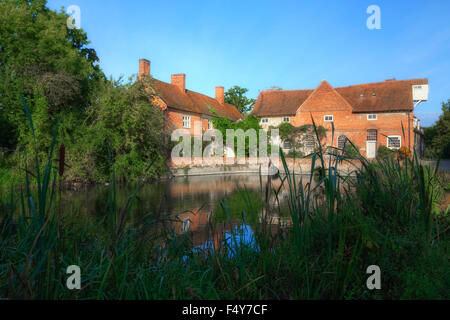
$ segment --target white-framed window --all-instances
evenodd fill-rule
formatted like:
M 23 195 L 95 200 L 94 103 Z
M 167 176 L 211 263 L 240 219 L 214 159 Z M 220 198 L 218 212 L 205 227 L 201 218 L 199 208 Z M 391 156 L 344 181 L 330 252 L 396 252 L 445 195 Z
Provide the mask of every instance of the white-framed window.
M 210 120 L 208 120 L 208 130 L 214 129 L 213 128 L 213 122 Z
M 387 147 L 393 149 L 397 149 L 401 148 L 401 136 L 388 136 L 387 139 Z
M 184 128 L 189 128 L 187 129 L 191 128 L 191 116 L 185 115 L 183 115 L 182 120 L 183 129 Z
M 283 149 L 291 149 L 292 147 L 292 145 L 290 141 L 286 140 L 283 142 Z
M 377 114 L 367 114 L 367 120 L 377 120 Z
M 289 124 L 290 120 L 290 117 L 283 117 L 283 122 L 288 122 Z
M 324 122 L 333 122 L 333 119 L 334 121 L 333 115 L 325 115 L 324 118 Z
M 266 118 L 262 118 L 261 121 L 261 123 L 268 123 L 268 120 L 270 119 Z

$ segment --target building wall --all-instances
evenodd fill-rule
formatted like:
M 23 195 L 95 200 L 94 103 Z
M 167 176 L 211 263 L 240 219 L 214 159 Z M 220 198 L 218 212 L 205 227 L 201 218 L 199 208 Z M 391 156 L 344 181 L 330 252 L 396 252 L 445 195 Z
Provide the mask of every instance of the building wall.
M 191 128 L 186 129 L 191 136 L 197 136 L 201 134 L 208 129 L 208 122 L 211 118 L 210 116 L 202 115 L 195 113 L 177 110 L 169 108 L 166 110 L 167 124 L 170 129 L 179 129 L 183 128 L 183 116 L 191 116 Z M 201 122 L 201 132 L 194 132 L 195 128 L 195 122 Z
M 367 113 L 353 113 L 347 110 L 334 110 L 330 111 L 325 111 L 305 112 L 299 111 L 295 117 L 290 116 L 290 123 L 296 127 L 308 124 L 312 124 L 311 115 L 316 125 L 325 127 L 327 130 L 327 138 L 322 142 L 337 147 L 339 135 L 344 135 L 356 145 L 360 148 L 361 155 L 366 155 L 367 130 L 377 130 L 377 150 L 380 145 L 387 146 L 387 136 L 401 136 L 401 147 L 409 147 L 409 138 L 412 150 L 414 146 L 413 121 L 413 113 L 411 112 L 409 116 L 409 120 L 410 126 L 408 126 L 408 112 L 377 113 L 377 120 L 367 120 Z M 332 141 L 332 127 L 331 122 L 324 122 L 324 115 L 333 115 L 334 133 L 334 140 Z M 281 124 L 282 117 L 269 117 L 269 126 L 278 123 L 274 126 Z M 266 130 L 268 126 L 262 124 Z M 408 127 L 410 129 L 410 134 L 408 135 Z
M 283 118 L 285 117 L 263 117 L 260 119 L 268 119 L 268 121 L 269 122 L 265 123 L 260 122 L 260 124 L 266 131 L 271 126 L 276 127 L 280 125 L 283 121 Z M 292 119 L 295 117 L 290 116 L 290 121 L 292 124 Z

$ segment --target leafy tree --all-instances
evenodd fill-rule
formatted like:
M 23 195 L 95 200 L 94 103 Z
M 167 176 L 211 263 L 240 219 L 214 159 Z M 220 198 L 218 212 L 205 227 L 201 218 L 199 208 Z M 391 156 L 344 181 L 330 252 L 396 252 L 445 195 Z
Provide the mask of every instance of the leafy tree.
M 0 148 L 13 148 L 19 141 L 27 139 L 22 136 L 27 131 L 19 130 L 20 124 L 26 121 L 20 96 L 22 93 L 34 112 L 34 106 L 45 104 L 50 122 L 62 117 L 60 113 L 72 112 L 80 113 L 90 104 L 90 100 L 100 79 L 104 77 L 97 63 L 98 59 L 94 50 L 86 47 L 89 43 L 86 34 L 81 30 L 69 30 L 66 25 L 67 15 L 63 13 L 58 13 L 48 9 L 44 0 L 11 0 L 0 2 L 0 106 L 1 110 L 0 127 L 8 128 L 9 134 L 0 136 Z
M 68 30 L 66 23 L 68 15 L 63 12 L 58 13 L 49 9 L 45 0 L 11 0 L 0 2 L 0 154 L 9 154 L 0 161 L 1 171 L 22 167 L 25 161 L 32 161 L 34 151 L 42 158 L 47 158 L 57 121 L 59 130 L 57 144 L 65 143 L 66 151 L 66 160 L 68 167 L 64 177 L 71 182 L 96 182 L 108 180 L 111 167 L 115 169 L 117 178 L 124 180 L 158 176 L 165 170 L 166 144 L 163 115 L 160 109 L 152 105 L 152 94 L 146 90 L 150 85 L 151 77 L 136 82 L 133 78 L 127 83 L 106 79 L 98 64 L 98 58 L 94 49 L 88 47 L 87 35 L 81 30 Z M 33 119 L 36 138 L 36 145 L 23 107 L 21 95 L 26 101 Z M 26 148 L 28 158 L 21 152 L 1 152 L 5 150 L 19 149 L 18 146 Z
M 429 127 L 424 129 L 425 137 L 426 152 L 428 156 L 437 157 L 450 158 L 450 98 L 448 101 L 442 103 L 442 114 L 439 119 L 434 126 Z
M 233 86 L 235 87 L 229 89 L 225 94 L 225 102 L 233 105 L 237 107 L 238 111 L 242 113 L 243 114 L 248 112 L 251 111 L 256 101 L 255 99 L 250 99 L 245 96 L 245 95 L 248 91 L 248 89 L 239 87 L 240 86 Z
M 224 145 L 226 142 L 226 129 L 238 130 L 240 129 L 244 131 L 244 133 L 252 129 L 256 132 L 257 144 L 259 147 L 259 130 L 263 128 L 260 125 L 260 118 L 252 115 L 247 115 L 241 120 L 233 122 L 229 119 L 218 114 L 217 111 L 210 107 L 210 109 L 216 116 L 212 121 L 215 129 L 220 131 L 222 135 L 224 140 Z M 249 154 L 249 137 L 245 137 L 245 151 L 247 157 Z M 234 146 L 236 151 L 237 147 L 237 137 L 235 137 Z
M 89 174 L 84 180 L 99 181 L 107 180 L 112 166 L 116 171 L 116 177 L 122 181 L 133 180 L 143 177 L 157 177 L 164 171 L 167 152 L 165 149 L 166 133 L 164 129 L 164 115 L 159 108 L 151 104 L 152 94 L 144 88 L 149 88 L 150 79 L 146 78 L 136 82 L 131 78 L 126 84 L 119 80 L 103 81 L 99 89 L 98 98 L 94 100 L 92 106 L 87 109 L 87 125 L 86 132 L 81 138 L 83 142 L 76 146 L 77 152 L 72 155 L 73 167 L 88 166 L 93 170 L 79 170 L 76 174 Z

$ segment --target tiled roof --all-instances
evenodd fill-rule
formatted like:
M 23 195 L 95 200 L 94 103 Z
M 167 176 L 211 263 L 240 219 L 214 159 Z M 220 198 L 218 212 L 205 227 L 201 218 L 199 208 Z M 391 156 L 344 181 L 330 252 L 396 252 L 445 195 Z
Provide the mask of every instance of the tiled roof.
M 252 114 L 259 116 L 274 116 L 291 115 L 295 115 L 299 107 L 308 97 L 314 90 L 306 89 L 308 90 L 276 90 L 262 91 L 259 96 L 252 112 Z
M 259 96 L 252 113 L 257 116 L 272 116 L 295 115 L 298 109 L 304 107 L 309 111 L 319 110 L 319 108 L 327 107 L 334 109 L 339 107 L 343 107 L 347 104 L 351 107 L 353 112 L 380 112 L 407 111 L 413 109 L 412 86 L 415 85 L 428 84 L 428 79 L 414 79 L 410 80 L 389 80 L 382 82 L 356 85 L 344 87 L 333 88 L 324 80 L 316 90 L 276 90 L 262 91 Z M 317 93 L 320 87 L 320 94 Z
M 411 80 L 390 80 L 381 82 L 336 88 L 336 91 L 340 93 L 353 107 L 353 112 L 376 112 L 399 111 L 411 111 L 413 107 L 412 86 L 428 84 L 428 79 L 413 79 Z
M 156 79 L 152 79 L 152 85 L 159 96 L 169 108 L 172 108 L 177 110 L 191 112 L 205 115 L 214 116 L 214 114 L 209 110 L 208 106 L 214 108 L 220 115 L 228 118 L 233 121 L 243 118 L 241 114 L 234 106 L 226 103 L 222 105 L 215 99 L 210 97 L 193 91 L 187 90 L 184 92 L 177 86 Z

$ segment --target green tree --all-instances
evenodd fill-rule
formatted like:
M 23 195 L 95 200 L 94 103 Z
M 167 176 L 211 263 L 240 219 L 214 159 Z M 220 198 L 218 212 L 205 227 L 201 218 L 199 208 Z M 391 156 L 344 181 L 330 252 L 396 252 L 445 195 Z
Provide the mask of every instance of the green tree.
M 87 124 L 86 133 L 80 137 L 82 142 L 76 145 L 77 153 L 72 155 L 73 162 L 71 166 L 78 168 L 76 175 L 89 174 L 84 180 L 101 181 L 107 181 L 111 166 L 116 169 L 116 178 L 123 181 L 134 180 L 141 178 L 157 177 L 165 171 L 165 164 L 167 153 L 166 144 L 168 140 L 164 126 L 164 115 L 159 107 L 152 105 L 152 93 L 145 89 L 150 86 L 151 78 L 146 78 L 138 81 L 131 79 L 125 83 L 120 80 L 103 81 L 98 91 L 98 97 L 87 110 Z M 82 170 L 82 167 L 91 167 L 91 170 Z
M 235 87 L 229 89 L 225 94 L 225 102 L 233 105 L 237 107 L 238 111 L 242 113 L 243 114 L 248 112 L 251 111 L 256 101 L 255 99 L 250 99 L 245 96 L 245 95 L 248 91 L 248 89 L 239 87 L 240 86 L 233 86 Z
M 0 148 L 13 148 L 19 141 L 28 139 L 22 136 L 27 130 L 19 130 L 20 124 L 26 121 L 20 96 L 22 93 L 34 112 L 34 106 L 47 106 L 48 121 L 65 120 L 60 116 L 68 112 L 81 113 L 90 103 L 91 98 L 98 84 L 98 80 L 104 77 L 97 63 L 98 59 L 94 49 L 86 47 L 89 43 L 87 36 L 82 30 L 68 30 L 66 23 L 68 14 L 55 12 L 47 8 L 45 0 L 11 0 L 0 2 L 0 106 L 1 110 L 0 127 L 7 128 L 9 134 L 0 136 Z
M 429 127 L 424 130 L 425 134 L 425 138 L 426 150 L 427 154 L 432 157 L 437 157 L 450 158 L 450 99 L 442 103 L 442 114 L 439 119 L 434 126 Z
M 68 16 L 63 11 L 59 13 L 49 9 L 45 0 L 11 0 L 0 2 L 0 154 L 8 154 L 0 160 L 0 170 L 19 171 L 10 169 L 23 167 L 24 161 L 31 161 L 36 151 L 41 158 L 47 158 L 56 123 L 60 124 L 57 145 L 65 143 L 67 167 L 65 177 L 69 182 L 98 182 L 107 180 L 112 166 L 116 171 L 116 176 L 122 180 L 129 180 L 159 176 L 165 169 L 166 152 L 165 147 L 167 141 L 164 128 L 164 118 L 160 109 L 152 105 L 152 95 L 146 88 L 150 87 L 151 77 L 137 82 L 133 79 L 126 83 L 106 79 L 100 68 L 95 50 L 88 47 L 87 35 L 81 30 L 69 30 L 66 23 Z M 21 95 L 26 101 L 33 119 L 36 138 L 36 145 L 23 107 Z M 26 148 L 28 158 L 21 152 L 1 152 L 5 150 L 18 150 L 20 145 Z

